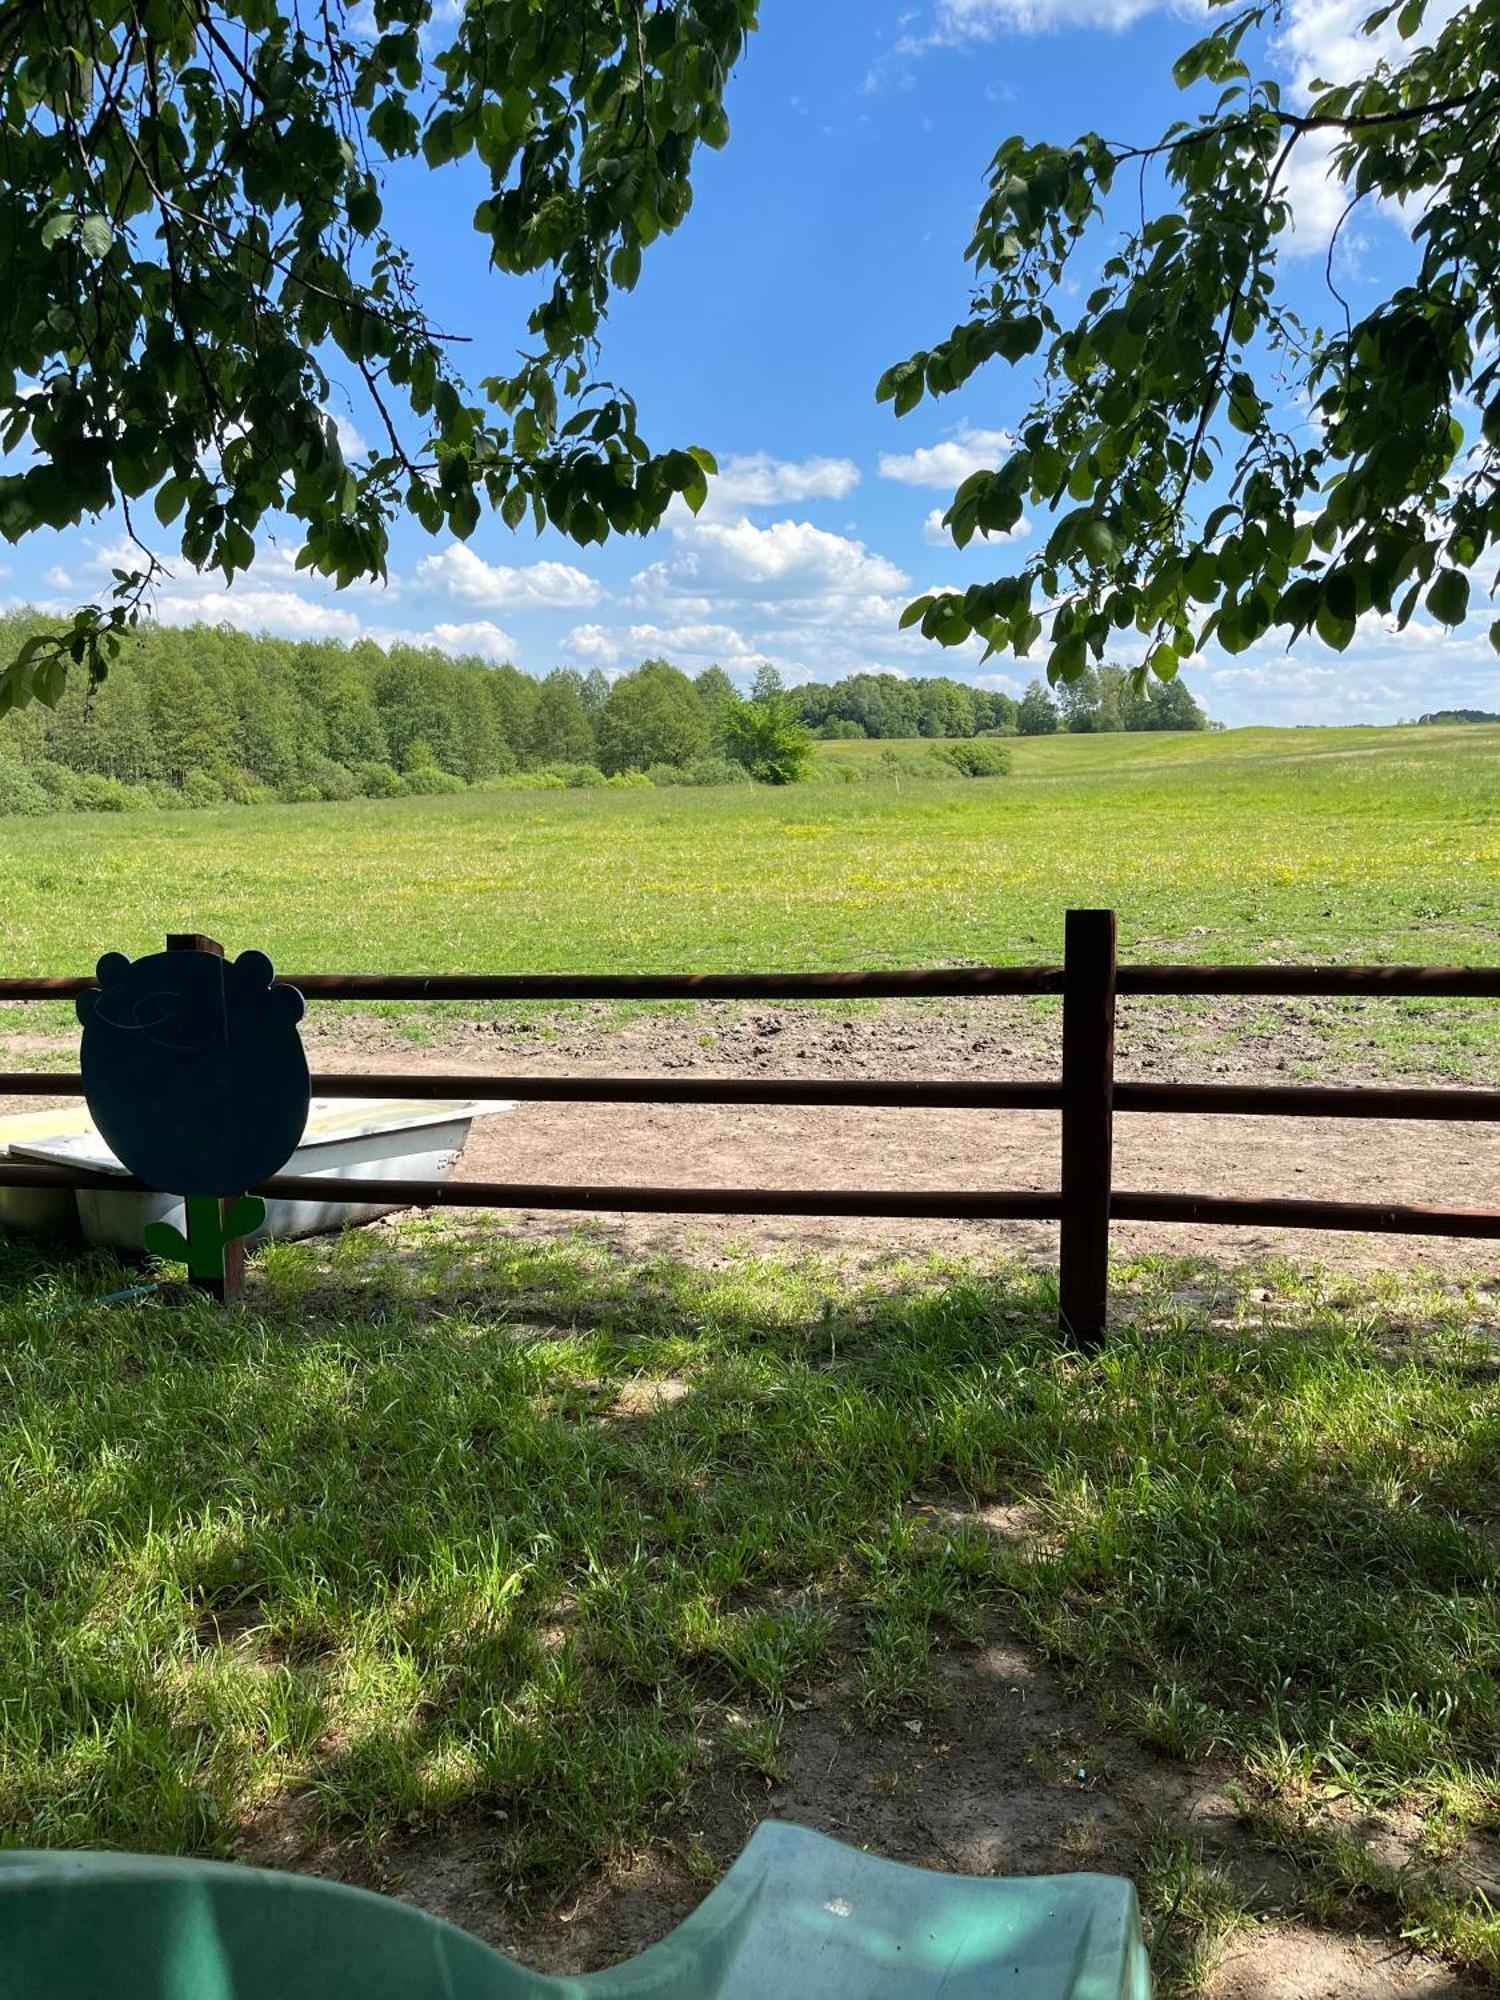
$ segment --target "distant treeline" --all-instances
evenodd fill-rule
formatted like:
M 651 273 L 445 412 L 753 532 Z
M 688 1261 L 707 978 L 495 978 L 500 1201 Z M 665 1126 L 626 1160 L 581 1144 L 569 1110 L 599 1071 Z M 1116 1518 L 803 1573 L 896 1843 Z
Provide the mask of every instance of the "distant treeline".
M 791 688 L 787 698 L 803 723 L 825 739 L 969 738 L 983 734 L 1015 734 L 1019 704 L 1007 694 L 969 687 L 944 676 L 909 678 L 887 673 L 862 673 L 828 684 L 810 683 Z
M 1484 724 L 1500 723 L 1500 713 L 1477 709 L 1464 708 L 1442 710 L 1421 715 L 1417 719 L 1418 725 Z
M 415 646 L 254 637 L 224 626 L 150 627 L 130 638 L 106 681 L 95 689 L 73 675 L 56 710 L 35 705 L 0 718 L 0 813 L 384 797 L 459 790 L 476 785 L 708 784 L 796 778 L 808 769 L 806 734 L 957 739 L 1045 731 L 1059 725 L 1058 708 L 1037 684 L 1020 701 L 940 677 L 918 680 L 875 674 L 784 690 L 772 671 L 763 669 L 748 700 L 718 666 L 689 677 L 661 659 L 614 678 L 560 668 L 544 678 Z M 1186 698 L 1195 720 L 1164 719 L 1177 684 L 1144 698 L 1116 693 L 1107 668 L 1097 678 L 1098 715 L 1151 719 L 1080 721 L 1088 708 L 1073 689 L 1063 690 L 1067 727 L 1202 727 L 1202 716 Z M 8 657 L 46 621 L 34 613 L 0 617 L 0 646 Z
M 92 690 L 75 675 L 55 711 L 36 705 L 0 718 L 0 813 L 314 800 L 454 791 L 490 783 L 556 785 L 746 782 L 751 774 L 723 745 L 719 709 L 742 700 L 727 675 L 711 669 L 695 682 L 660 660 L 614 680 L 560 669 L 542 680 L 515 669 L 417 647 L 253 637 L 225 627 L 148 627 L 129 640 L 105 682 Z M 10 652 L 45 620 L 16 614 L 0 619 L 0 644 Z
M 1061 729 L 1076 732 L 1202 730 L 1210 724 L 1183 681 L 1151 682 L 1139 693 L 1125 668 L 1106 665 L 1059 689 L 1054 697 L 1040 680 L 1033 680 L 1019 701 L 1002 692 L 979 690 L 944 677 L 910 679 L 891 674 L 860 674 L 832 684 L 809 684 L 792 689 L 788 697 L 803 721 L 823 738 L 971 737 L 976 735 L 1049 734 Z

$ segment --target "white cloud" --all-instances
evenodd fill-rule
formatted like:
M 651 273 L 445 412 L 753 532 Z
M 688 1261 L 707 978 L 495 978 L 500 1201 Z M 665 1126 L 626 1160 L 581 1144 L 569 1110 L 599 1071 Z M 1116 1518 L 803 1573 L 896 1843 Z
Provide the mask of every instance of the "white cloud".
M 1201 676 L 1210 713 L 1232 725 L 1254 722 L 1319 725 L 1390 722 L 1447 707 L 1494 707 L 1497 665 L 1482 616 L 1452 633 L 1421 618 L 1399 633 L 1391 621 L 1371 613 L 1360 620 L 1353 640 L 1341 656 L 1308 639 L 1289 652 L 1272 640 L 1231 661 L 1219 652 L 1210 656 Z
M 514 663 L 520 650 L 515 639 L 492 621 L 483 620 L 463 623 L 439 623 L 433 626 L 428 634 L 409 635 L 415 643 L 428 643 L 453 654 L 476 654 L 497 663 L 507 662 Z
M 723 462 L 718 477 L 710 482 L 710 506 L 716 510 L 786 504 L 818 499 L 841 499 L 860 483 L 860 471 L 854 462 L 848 458 L 816 457 L 801 461 L 779 460 L 763 452 L 729 457 Z
M 302 631 L 293 632 L 289 636 L 331 636 L 340 638 L 369 640 L 382 647 L 409 646 L 425 650 L 432 649 L 455 656 L 476 656 L 495 664 L 517 664 L 520 649 L 514 637 L 491 621 L 441 622 L 422 628 L 380 626 L 356 617 L 353 633 L 341 628 L 325 635 Z
M 905 570 L 856 539 L 789 518 L 762 526 L 751 521 L 679 518 L 669 521 L 670 552 L 638 573 L 624 602 L 644 617 L 627 626 L 580 625 L 569 635 L 568 650 L 603 665 L 629 664 L 656 652 L 692 668 L 714 661 L 745 677 L 767 660 L 791 678 L 836 679 L 841 673 L 888 669 L 902 652 L 917 658 L 926 643 L 897 633 L 897 621 L 913 586 Z
M 667 626 L 647 623 L 629 626 L 624 633 L 630 650 L 643 656 L 664 656 L 675 659 L 683 655 L 698 659 L 755 668 L 768 657 L 735 626 L 711 622 L 697 623 L 686 622 Z
M 1282 17 L 1275 49 L 1304 99 L 1318 80 L 1334 84 L 1351 81 L 1370 67 L 1372 60 L 1398 54 L 1403 42 L 1393 23 L 1368 36 L 1360 31 L 1371 10 L 1364 0 L 1292 0 Z M 1438 0 L 1424 28 L 1429 35 L 1451 11 Z
M 1394 18 L 1367 36 L 1361 29 L 1370 12 L 1365 0 L 1289 0 L 1273 45 L 1274 57 L 1291 77 L 1293 102 L 1304 109 L 1311 101 L 1318 83 L 1344 84 L 1368 72 L 1378 60 L 1398 63 L 1432 40 L 1457 11 L 1461 0 L 1432 0 L 1417 36 L 1404 42 Z M 1295 223 L 1285 247 L 1292 254 L 1325 256 L 1329 238 L 1348 205 L 1349 191 L 1332 169 L 1336 135 L 1315 131 L 1300 139 L 1288 165 L 1286 188 Z M 1400 208 L 1374 201 L 1360 211 L 1402 225 Z M 1344 249 L 1357 248 L 1346 239 Z
M 521 567 L 488 564 L 466 546 L 456 542 L 417 563 L 415 583 L 461 601 L 491 608 L 584 608 L 596 604 L 604 593 L 597 581 L 572 565 L 548 560 Z
M 1348 191 L 1333 167 L 1335 142 L 1331 134 L 1317 130 L 1303 136 L 1287 163 L 1282 185 L 1293 215 L 1291 231 L 1281 239 L 1283 251 L 1289 255 L 1326 257 L 1331 236 L 1348 206 Z M 1344 250 L 1353 247 L 1345 241 Z
M 821 608 L 832 618 L 872 596 L 905 591 L 911 579 L 897 565 L 867 549 L 863 542 L 790 518 L 761 527 L 744 518 L 732 522 L 700 521 L 673 526 L 674 553 L 636 575 L 630 601 L 637 606 L 659 607 L 663 602 L 724 605 L 773 603 L 782 614 L 795 607 L 801 616 Z
M 1014 439 L 1007 431 L 964 427 L 947 440 L 906 454 L 882 453 L 879 462 L 880 477 L 908 485 L 953 489 L 975 471 L 997 467 L 1014 449 Z
M 295 592 L 242 579 L 229 588 L 211 578 L 193 575 L 170 581 L 153 598 L 152 613 L 162 624 L 223 623 L 251 633 L 266 632 L 294 638 L 334 637 L 352 641 L 366 634 L 366 623 L 357 612 L 308 599 Z
M 964 676 L 970 684 L 976 687 L 1018 696 L 1023 692 L 1025 681 L 1021 674 L 987 671 Z
M 949 531 L 943 524 L 946 509 L 938 505 L 931 510 L 924 519 L 923 538 L 930 545 L 953 551 L 955 546 Z M 1032 532 L 1032 521 L 1023 514 L 1010 532 L 992 533 L 980 530 L 968 546 L 972 548 L 982 543 L 993 544 L 1013 543 L 1029 538 Z
M 333 637 L 354 640 L 365 633 L 365 622 L 357 611 L 331 603 L 332 587 L 323 579 L 309 579 L 314 595 L 303 595 L 292 567 L 294 551 L 282 548 L 265 551 L 255 571 L 243 574 L 228 586 L 217 572 L 169 568 L 150 601 L 149 612 L 162 624 L 223 623 L 248 632 L 266 632 L 289 637 Z M 140 570 L 148 558 L 130 542 L 95 545 L 81 567 L 106 577 L 114 568 Z M 62 570 L 53 570 L 48 580 L 63 576 Z M 273 580 L 264 581 L 268 569 Z
M 621 658 L 622 648 L 618 640 L 599 623 L 578 625 L 568 635 L 563 648 L 565 653 L 580 656 L 602 666 L 613 665 Z
M 361 612 L 335 600 L 334 586 L 326 579 L 294 571 L 295 548 L 278 545 L 261 550 L 255 568 L 226 585 L 219 573 L 167 565 L 167 573 L 149 600 L 148 612 L 162 624 L 179 626 L 192 623 L 225 624 L 250 633 L 263 632 L 294 638 L 338 638 L 352 641 L 368 634 L 370 628 Z M 129 541 L 94 546 L 80 566 L 83 571 L 107 577 L 114 568 L 141 570 L 147 557 Z M 74 580 L 70 585 L 62 569 L 49 571 L 48 581 L 75 591 L 98 587 Z M 371 585 L 363 595 L 374 595 L 381 587 Z
M 1157 7 L 1161 0 L 938 0 L 930 32 L 911 41 L 904 52 L 917 53 L 923 47 L 950 47 L 993 40 L 1006 33 L 1034 34 L 1075 27 L 1098 27 L 1120 32 Z M 1175 12 L 1195 11 L 1190 7 L 1178 5 Z

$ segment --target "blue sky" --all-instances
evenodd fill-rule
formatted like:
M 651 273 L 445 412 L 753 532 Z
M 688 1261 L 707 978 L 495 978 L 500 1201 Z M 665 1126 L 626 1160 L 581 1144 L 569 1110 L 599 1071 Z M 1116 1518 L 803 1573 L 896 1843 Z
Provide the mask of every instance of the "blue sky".
M 1028 397 L 1026 374 L 995 365 L 957 396 L 895 420 L 872 393 L 882 369 L 945 332 L 967 305 L 964 251 L 993 147 L 1012 131 L 1064 140 L 1091 126 L 1120 139 L 1151 136 L 1182 109 L 1169 64 L 1194 33 L 1194 13 L 1141 0 L 763 0 L 762 26 L 730 88 L 731 144 L 700 159 L 694 209 L 677 235 L 652 246 L 636 293 L 617 302 L 606 331 L 603 370 L 635 392 L 653 445 L 706 444 L 723 471 L 700 517 L 674 516 L 658 534 L 585 551 L 486 519 L 466 546 L 404 526 L 395 539 L 389 587 L 336 592 L 294 572 L 295 538 L 270 547 L 231 592 L 175 563 L 156 610 L 172 623 L 200 617 L 282 632 L 414 637 L 544 672 L 561 663 L 617 671 L 661 653 L 693 672 L 715 660 L 744 680 L 767 658 L 790 679 L 827 679 L 861 669 L 943 673 L 1018 690 L 1033 668 L 946 651 L 895 629 L 900 609 L 918 590 L 970 581 L 1004 565 L 1004 549 L 953 550 L 938 522 L 960 477 L 997 458 Z M 1215 717 L 1234 723 L 1383 721 L 1450 704 L 1500 706 L 1500 668 L 1477 618 L 1455 636 L 1419 625 L 1396 637 L 1371 620 L 1342 659 L 1315 643 L 1199 662 L 1188 677 Z M 416 251 L 427 303 L 440 324 L 472 337 L 472 377 L 503 368 L 524 337 L 526 288 L 489 272 L 468 222 L 478 191 L 468 167 L 406 173 L 392 186 L 386 218 Z M 106 587 L 121 528 L 111 519 L 3 551 L 0 595 L 63 608 Z M 1274 60 L 1292 85 L 1362 57 L 1352 33 L 1366 0 L 1291 0 Z M 1376 215 L 1346 242 L 1338 277 L 1356 301 L 1399 265 L 1404 245 L 1398 222 Z M 1308 253 L 1343 204 L 1312 161 L 1294 188 Z M 1320 252 L 1291 257 L 1288 274 L 1314 318 L 1329 309 Z M 354 446 L 371 425 L 358 401 L 332 405 Z

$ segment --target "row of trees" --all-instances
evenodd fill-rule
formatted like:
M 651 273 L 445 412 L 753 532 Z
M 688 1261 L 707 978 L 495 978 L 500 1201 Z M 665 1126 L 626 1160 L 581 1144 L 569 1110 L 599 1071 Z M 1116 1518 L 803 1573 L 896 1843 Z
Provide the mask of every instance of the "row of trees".
M 152 628 L 139 629 L 108 679 L 93 690 L 76 678 L 53 709 L 36 705 L 0 718 L 0 810 L 277 798 L 299 800 L 438 791 L 559 768 L 593 781 L 650 772 L 665 782 L 796 781 L 808 770 L 813 730 L 822 736 L 957 739 L 1057 730 L 1202 728 L 1203 715 L 1179 681 L 1136 692 L 1123 670 L 1107 667 L 1061 689 L 1061 707 L 1038 682 L 1020 700 L 953 682 L 868 674 L 785 690 L 773 668 L 762 669 L 747 699 L 716 665 L 691 678 L 661 659 L 614 679 L 560 668 L 544 678 L 416 647 L 252 637 L 228 627 Z M 0 621 L 0 645 L 20 646 L 42 620 L 16 613 Z
M 1033 679 L 1019 701 L 1002 692 L 976 689 L 940 676 L 914 680 L 890 674 L 860 674 L 829 685 L 810 684 L 792 689 L 786 697 L 799 718 L 824 738 L 961 738 L 990 735 L 1195 730 L 1211 727 L 1205 713 L 1181 679 L 1138 686 L 1126 668 L 1108 665 L 1086 671 L 1053 694 L 1041 680 Z
M 808 684 L 791 689 L 787 698 L 801 721 L 824 738 L 969 738 L 982 735 L 1049 734 L 1061 728 L 1077 732 L 1159 730 L 1200 730 L 1209 726 L 1204 712 L 1180 680 L 1137 688 L 1126 669 L 1108 665 L 1061 686 L 1055 699 L 1042 682 L 1034 679 L 1019 702 L 1003 692 L 973 688 L 941 675 L 914 680 L 891 674 L 859 674 L 831 684 Z
M 1017 707 L 1017 731 L 1025 735 L 1042 735 L 1064 730 L 1076 733 L 1204 730 L 1213 725 L 1181 679 L 1148 681 L 1144 687 L 1137 687 L 1131 675 L 1122 667 L 1106 665 L 1098 669 L 1087 669 L 1074 680 L 1060 685 L 1055 698 L 1038 678 L 1030 683 Z
M 745 701 L 726 673 L 712 667 L 693 680 L 660 659 L 616 679 L 562 669 L 542 678 L 423 648 L 253 637 L 226 627 L 167 628 L 140 627 L 107 680 L 93 689 L 75 677 L 53 709 L 35 705 L 0 719 L 0 809 L 38 811 L 67 802 L 98 806 L 275 798 L 298 800 L 437 791 L 556 768 L 614 776 L 655 771 L 708 783 L 750 776 L 781 783 L 804 774 L 811 745 L 774 681 Z M 17 613 L 0 621 L 0 645 L 20 646 L 44 620 Z M 70 787 L 60 773 L 87 781 Z
M 1007 694 L 969 687 L 944 676 L 916 679 L 885 673 L 861 673 L 830 684 L 809 683 L 791 689 L 787 698 L 804 724 L 825 738 L 968 738 L 983 734 L 1013 732 L 1017 725 L 1017 703 Z

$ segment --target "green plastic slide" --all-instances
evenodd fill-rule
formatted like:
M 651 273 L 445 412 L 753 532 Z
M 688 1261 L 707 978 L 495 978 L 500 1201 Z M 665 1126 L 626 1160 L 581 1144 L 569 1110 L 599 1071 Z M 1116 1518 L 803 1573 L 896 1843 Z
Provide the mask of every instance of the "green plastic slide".
M 665 1939 L 624 1964 L 587 1976 L 555 1978 L 527 1970 L 454 1927 L 400 1902 L 312 1878 L 174 1858 L 97 1853 L 0 1851 L 0 2000 L 474 2000 L 834 2000 L 1149 2000 L 1149 1980 L 1134 1889 L 1127 1881 L 1093 1875 L 982 1880 L 931 1872 L 872 1857 L 800 1827 L 766 1821 L 705 1901 Z

